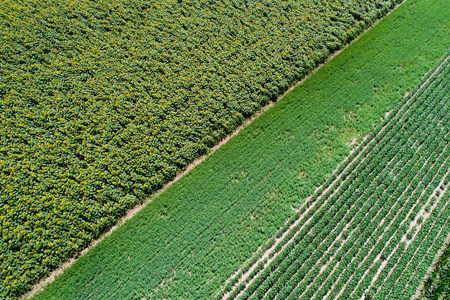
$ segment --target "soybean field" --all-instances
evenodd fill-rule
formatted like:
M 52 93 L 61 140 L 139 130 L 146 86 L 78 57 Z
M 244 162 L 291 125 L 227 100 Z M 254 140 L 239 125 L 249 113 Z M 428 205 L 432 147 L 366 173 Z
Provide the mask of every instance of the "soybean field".
M 446 299 L 450 298 L 450 248 L 448 244 L 446 249 L 444 248 L 442 256 L 438 260 L 434 270 L 431 273 L 428 279 L 424 282 L 424 286 L 420 293 L 420 299 Z
M 381 130 L 369 136 L 335 172 L 321 188 L 307 200 L 296 214 L 268 245 L 271 245 L 243 272 L 235 275 L 219 296 L 228 299 L 411 299 L 437 252 L 441 248 L 450 232 L 450 74 L 450 55 L 437 68 L 429 73 L 409 95 L 398 109 L 393 111 L 381 126 Z

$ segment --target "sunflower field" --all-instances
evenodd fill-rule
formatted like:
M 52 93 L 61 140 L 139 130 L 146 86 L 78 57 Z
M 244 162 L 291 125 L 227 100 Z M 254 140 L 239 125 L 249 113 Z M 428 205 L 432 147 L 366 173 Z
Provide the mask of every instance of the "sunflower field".
M 0 149 L 0 297 L 18 297 L 62 262 L 78 253 L 91 241 L 113 225 L 129 208 L 142 201 L 234 129 L 263 105 L 274 100 L 291 85 L 389 11 L 399 1 L 355 0 L 252 1 L 248 0 L 165 0 L 161 1 L 127 0 L 56 0 L 5 0 L 0 3 Z

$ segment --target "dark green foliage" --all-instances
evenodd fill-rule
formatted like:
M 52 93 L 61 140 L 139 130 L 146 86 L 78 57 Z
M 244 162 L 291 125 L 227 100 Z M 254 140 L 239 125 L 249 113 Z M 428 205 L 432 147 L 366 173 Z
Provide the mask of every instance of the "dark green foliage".
M 423 292 L 420 299 L 441 300 L 450 299 L 450 247 L 447 247 L 442 255 L 439 260 L 433 272 L 428 280 L 426 281 Z

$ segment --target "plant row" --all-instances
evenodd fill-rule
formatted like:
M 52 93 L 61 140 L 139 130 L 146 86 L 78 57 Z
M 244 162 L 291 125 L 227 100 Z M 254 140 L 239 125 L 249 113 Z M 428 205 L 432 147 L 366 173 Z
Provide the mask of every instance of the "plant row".
M 450 297 L 450 247 L 447 247 L 444 251 L 442 255 L 439 259 L 436 266 L 428 280 L 425 283 L 424 288 L 420 296 L 420 299 L 445 299 Z M 447 196 L 450 197 L 450 195 Z
M 353 155 L 359 159 L 353 168 L 358 167 L 351 177 L 346 174 L 340 178 L 343 182 L 334 184 L 342 189 L 337 192 L 331 189 L 320 198 L 322 202 L 314 203 L 321 191 L 311 198 L 311 202 L 321 210 L 314 209 L 302 220 L 308 220 L 312 217 L 311 222 L 305 225 L 301 221 L 285 238 L 286 248 L 279 254 L 277 253 L 285 244 L 281 243 L 271 257 L 277 254 L 274 259 L 252 282 L 246 289 L 244 283 L 234 290 L 231 299 L 243 290 L 242 298 L 252 297 L 259 298 L 266 296 L 273 299 L 283 288 L 283 293 L 279 295 L 280 299 L 287 297 L 296 288 L 295 298 L 313 281 L 322 266 L 317 261 L 327 262 L 330 257 L 334 256 L 336 250 L 342 250 L 340 256 L 327 265 L 327 270 L 331 271 L 336 262 L 341 260 L 344 253 L 351 250 L 349 257 L 353 267 L 346 274 L 343 278 L 353 277 L 356 281 L 359 277 L 350 275 L 371 248 L 371 256 L 376 256 L 384 247 L 379 247 L 373 252 L 370 245 L 382 235 L 385 242 L 401 239 L 405 232 L 397 229 L 409 212 L 406 208 L 412 209 L 418 199 L 421 190 L 412 197 L 405 193 L 414 173 L 425 177 L 425 179 L 415 176 L 417 182 L 422 181 L 421 189 L 425 188 L 424 182 L 429 182 L 436 174 L 428 172 L 426 162 L 431 164 L 430 156 L 432 152 L 435 158 L 443 156 L 436 148 L 439 144 L 441 152 L 445 147 L 445 131 L 430 129 L 438 123 L 447 124 L 445 100 L 442 96 L 449 69 L 444 65 L 429 83 L 422 88 L 412 100 L 405 115 L 395 115 L 399 118 L 403 118 L 403 122 L 385 122 L 386 130 L 375 136 L 371 148 L 366 149 L 370 154 L 368 158 L 356 151 Z M 384 235 L 384 228 L 364 234 L 361 230 L 368 226 L 375 226 L 375 230 L 379 223 L 385 224 L 392 221 L 388 231 L 391 235 L 397 232 L 396 238 L 392 239 L 390 235 Z M 344 242 L 335 242 L 336 237 L 341 234 L 346 227 Z M 361 243 L 361 249 L 351 246 L 357 242 Z M 308 274 L 302 284 L 303 288 L 299 288 L 298 283 Z M 403 208 L 401 214 L 391 207 Z M 373 241 L 363 247 L 370 236 Z M 417 173 L 411 172 L 411 168 L 417 169 Z M 392 214 L 387 217 L 381 211 Z M 364 265 L 371 264 L 370 258 Z M 423 118 L 428 122 L 418 122 Z M 347 167 L 347 172 L 355 171 Z M 413 161 L 420 157 L 419 163 Z M 294 222 L 291 220 L 286 229 Z M 383 209 L 386 200 L 390 200 Z M 332 216 L 338 216 L 332 222 Z M 359 259 L 352 260 L 358 254 Z M 304 213 L 305 207 L 298 214 Z M 324 272 L 321 277 L 330 273 Z M 305 298 L 312 297 L 308 293 Z M 389 164 L 391 169 L 384 167 Z M 277 236 L 283 235 L 282 230 Z M 397 190 L 396 196 L 391 196 Z M 289 281 L 295 274 L 295 279 Z M 368 164 L 372 168 L 365 168 Z M 346 167 L 341 165 L 341 170 Z M 375 216 L 377 221 L 372 221 Z M 376 231 L 377 235 L 371 236 Z M 314 267 L 314 271 L 308 273 Z

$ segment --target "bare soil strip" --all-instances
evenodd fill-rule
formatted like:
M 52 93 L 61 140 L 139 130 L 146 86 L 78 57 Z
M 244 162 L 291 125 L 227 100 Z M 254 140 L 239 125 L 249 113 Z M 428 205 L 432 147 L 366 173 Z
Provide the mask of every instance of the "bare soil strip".
M 244 274 L 238 270 L 227 282 L 227 283 L 232 279 L 239 273 L 241 276 L 237 284 L 235 284 L 231 291 L 227 292 L 222 299 L 226 299 L 234 290 L 238 286 L 243 282 L 247 281 L 248 277 L 258 264 L 268 258 L 270 253 L 283 239 L 287 234 L 289 232 L 295 227 L 308 211 L 307 209 L 302 215 L 299 219 L 295 221 L 285 233 L 278 240 L 277 238 L 274 245 L 265 251 L 264 255 L 258 260 L 254 264 L 249 271 Z M 408 100 L 405 104 L 404 107 L 428 84 L 430 79 L 438 72 L 443 64 L 447 61 L 449 57 L 447 57 L 429 76 L 428 78 L 417 90 Z M 248 287 L 253 280 L 253 279 L 245 285 L 244 291 Z M 275 258 L 273 257 L 266 262 L 265 267 Z M 336 180 L 325 190 L 329 190 L 337 180 Z M 258 276 L 262 271 L 259 271 L 254 278 Z M 397 115 L 403 108 L 398 110 Z M 281 248 L 283 249 L 290 241 Z M 238 296 L 244 292 L 242 291 L 240 292 Z M 362 149 L 358 156 L 363 152 Z M 409 97 L 408 93 L 405 97 Z M 314 207 L 314 204 L 311 206 L 309 207 Z M 384 130 L 380 130 L 381 133 Z M 387 125 L 382 128 L 384 129 Z M 320 188 L 318 187 L 316 191 Z
M 357 37 L 349 43 L 328 57 L 325 62 L 319 65 L 307 75 L 293 85 L 273 102 L 270 102 L 266 105 L 262 107 L 249 118 L 246 120 L 231 133 L 225 137 L 216 145 L 208 150 L 208 153 L 196 159 L 183 170 L 178 173 L 174 179 L 168 182 L 160 189 L 140 204 L 137 205 L 128 211 L 125 216 L 120 219 L 115 225 L 97 239 L 91 242 L 89 246 L 82 250 L 78 256 L 69 260 L 64 263 L 57 269 L 50 273 L 48 276 L 32 287 L 31 291 L 20 298 L 23 299 L 29 299 L 37 292 L 43 289 L 48 284 L 55 280 L 58 275 L 62 274 L 64 270 L 72 265 L 78 257 L 85 255 L 92 247 L 94 247 L 142 209 L 155 198 L 204 160 L 211 155 L 231 138 L 239 133 L 243 129 L 254 121 L 254 120 L 271 107 L 279 100 L 318 70 L 335 56 L 344 50 L 350 45 L 357 40 L 367 31 L 377 24 L 382 19 L 378 19 L 369 27 Z M 225 285 L 237 275 L 241 272 L 238 270 L 226 281 Z M 396 9 L 406 1 L 403 1 L 395 6 L 395 7 L 386 14 L 386 16 Z M 428 81 L 427 80 L 422 86 L 411 98 L 413 98 Z M 263 257 L 267 258 L 270 252 L 265 251 Z M 238 281 L 241 282 L 245 280 L 245 276 Z M 276 244 L 283 239 L 281 238 L 276 240 Z M 250 272 L 243 274 L 248 276 Z M 320 190 L 318 186 L 315 191 Z M 436 70 L 428 79 L 437 71 Z M 328 187 L 324 192 L 328 191 Z M 404 96 L 407 97 L 408 93 Z
M 231 133 L 222 139 L 219 143 L 208 150 L 208 153 L 196 159 L 183 170 L 178 173 L 174 179 L 166 183 L 162 188 L 158 190 L 146 200 L 127 211 L 126 215 L 117 221 L 117 223 L 106 232 L 102 234 L 99 238 L 91 242 L 88 247 L 81 251 L 77 257 L 68 260 L 57 269 L 52 272 L 44 279 L 32 287 L 31 291 L 21 297 L 21 299 L 29 299 L 37 292 L 43 289 L 48 284 L 55 280 L 58 275 L 62 274 L 65 269 L 69 267 L 80 257 L 86 254 L 90 249 L 94 247 L 142 209 L 155 198 L 159 196 L 163 192 L 180 179 L 187 173 L 194 168 L 212 154 L 229 140 L 250 124 L 263 113 L 275 104 L 279 100 L 285 96 L 286 94 L 319 69 L 323 64 L 320 65 L 309 74 L 304 77 L 304 78 L 293 85 L 284 93 L 278 97 L 276 101 L 273 101 L 262 107 L 249 118 L 247 119 Z
M 265 267 L 278 255 L 275 255 L 269 258 L 269 256 L 276 248 L 286 237 L 299 223 L 304 218 L 307 213 L 313 209 L 315 204 L 320 198 L 319 196 L 316 201 L 312 203 L 310 207 L 304 211 L 298 219 L 283 233 L 281 237 L 275 239 L 275 243 L 271 247 L 264 251 L 262 255 L 252 266 L 246 273 L 242 274 L 240 279 L 235 285 L 235 287 L 239 286 L 242 282 L 246 281 L 252 272 L 257 266 L 260 263 L 267 259 L 267 261 L 264 266 Z M 352 160 L 352 161 L 342 172 L 321 194 L 322 195 L 326 193 L 341 177 L 342 175 L 359 156 L 360 154 Z M 292 242 L 296 235 L 293 235 L 286 243 L 277 253 L 281 252 L 287 246 Z M 226 299 L 234 290 L 233 288 L 232 290 L 224 294 L 222 299 Z M 313 196 L 308 196 L 302 206 L 302 208 L 307 205 L 308 200 Z M 300 228 L 300 231 L 311 220 L 311 216 Z M 253 277 L 257 277 L 261 271 L 260 271 Z M 318 208 L 319 210 L 323 205 L 323 204 Z M 316 192 L 317 191 L 320 187 L 316 188 Z M 236 274 L 242 269 L 239 269 Z M 342 183 L 338 186 L 341 187 Z M 251 282 L 247 283 L 248 286 Z
M 127 211 L 126 215 L 117 221 L 117 223 L 97 239 L 91 242 L 89 246 L 82 250 L 78 256 L 69 260 L 64 263 L 57 269 L 52 272 L 44 279 L 37 284 L 33 286 L 29 292 L 21 297 L 21 299 L 29 299 L 37 292 L 43 289 L 48 284 L 55 280 L 58 275 L 62 274 L 65 269 L 69 267 L 80 257 L 86 254 L 90 249 L 94 247 L 113 232 L 136 214 L 155 198 L 184 176 L 187 173 L 194 168 L 212 154 L 230 139 L 251 123 L 258 117 L 268 109 L 275 104 L 275 102 L 271 102 L 261 108 L 241 125 L 235 129 L 235 131 L 225 137 L 216 145 L 208 150 L 208 153 L 196 159 L 183 170 L 177 174 L 175 178 L 167 183 L 147 199 L 146 200 Z M 278 97 L 277 101 L 286 95 L 288 91 L 285 92 L 285 93 Z M 290 88 L 289 91 L 297 85 L 301 83 L 300 81 Z M 312 74 L 308 74 L 303 80 L 310 76 Z

